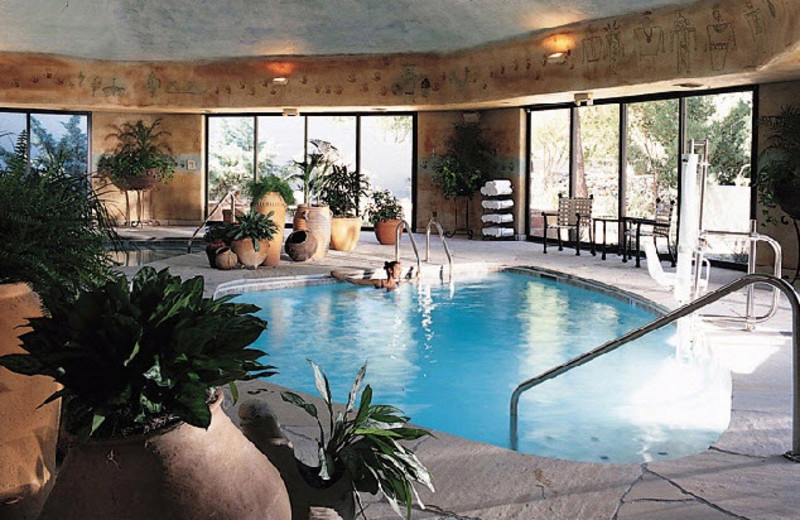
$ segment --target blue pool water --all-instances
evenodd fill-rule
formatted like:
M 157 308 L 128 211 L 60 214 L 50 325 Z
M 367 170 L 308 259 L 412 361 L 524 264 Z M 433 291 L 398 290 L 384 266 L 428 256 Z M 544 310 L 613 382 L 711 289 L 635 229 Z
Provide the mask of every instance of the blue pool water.
M 303 392 L 316 393 L 308 357 L 326 369 L 335 401 L 344 402 L 357 369 L 368 361 L 367 381 L 374 389 L 373 402 L 391 404 L 403 409 L 415 424 L 503 447 L 509 447 L 509 398 L 518 383 L 652 320 L 654 315 L 640 307 L 605 294 L 561 282 L 503 271 L 471 280 L 458 280 L 453 291 L 447 286 L 404 286 L 392 293 L 345 283 L 246 293 L 236 298 L 262 307 L 260 315 L 270 323 L 256 345 L 270 354 L 266 361 L 281 371 L 269 381 Z M 676 330 L 665 328 L 525 393 L 520 402 L 519 450 L 524 452 L 583 461 L 630 462 L 673 458 L 703 451 L 717 439 L 728 423 L 730 407 L 730 377 L 708 360 L 677 357 L 671 340 Z

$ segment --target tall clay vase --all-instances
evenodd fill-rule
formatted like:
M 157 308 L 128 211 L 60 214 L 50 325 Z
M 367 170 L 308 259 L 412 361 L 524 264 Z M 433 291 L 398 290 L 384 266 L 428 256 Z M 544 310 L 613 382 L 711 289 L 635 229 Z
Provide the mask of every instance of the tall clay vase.
M 277 231 L 273 236 L 269 244 L 267 256 L 262 265 L 274 266 L 278 265 L 280 260 L 281 246 L 284 240 L 284 234 L 286 214 L 286 204 L 281 195 L 277 192 L 268 192 L 264 197 L 253 203 L 253 209 L 257 212 L 266 215 L 273 211 L 273 214 L 271 218 L 277 227 Z
M 299 205 L 295 214 L 294 223 L 294 230 L 307 230 L 315 235 L 317 242 L 317 247 L 312 259 L 317 259 L 324 258 L 327 254 L 329 247 L 331 236 L 331 225 L 332 215 L 331 211 L 327 205 L 319 206 L 309 206 L 304 205 Z
M 286 488 L 276 468 L 241 433 L 221 409 L 219 399 L 212 407 L 212 419 L 208 430 L 182 423 L 161 429 L 154 434 L 102 441 L 75 442 L 71 445 L 40 520 L 91 520 L 124 519 L 194 520 L 203 519 L 226 520 L 291 520 L 291 508 Z
M 0 519 L 36 519 L 53 484 L 60 409 L 59 400 L 38 408 L 44 400 L 60 388 L 52 379 L 44 376 L 26 376 L 15 374 L 0 366 Z M 28 327 L 22 327 L 29 318 L 42 316 L 39 298 L 26 284 L 20 283 L 0 284 L 0 355 L 23 353 L 18 337 L 28 331 Z
M 330 247 L 336 251 L 349 252 L 356 248 L 360 236 L 361 224 L 361 217 L 333 217 L 331 223 L 331 232 Z
M 396 242 L 396 229 L 401 220 L 392 219 L 394 220 L 381 221 L 376 223 L 374 229 L 376 237 L 380 244 L 385 245 L 394 245 Z
M 257 252 L 253 245 L 253 240 L 248 238 L 231 241 L 231 248 L 238 258 L 240 263 L 244 266 L 250 268 L 256 268 L 263 263 L 267 257 L 269 244 L 267 239 L 259 240 L 259 249 Z

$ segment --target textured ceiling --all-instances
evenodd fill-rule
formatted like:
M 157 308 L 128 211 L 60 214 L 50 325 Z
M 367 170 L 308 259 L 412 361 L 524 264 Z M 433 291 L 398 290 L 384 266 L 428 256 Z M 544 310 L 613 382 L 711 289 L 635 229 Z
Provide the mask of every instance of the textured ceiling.
M 0 51 L 48 53 L 91 59 L 128 60 L 194 60 L 269 55 L 363 54 L 458 50 L 572 22 L 626 14 L 671 4 L 692 2 L 676 0 L 0 0 Z

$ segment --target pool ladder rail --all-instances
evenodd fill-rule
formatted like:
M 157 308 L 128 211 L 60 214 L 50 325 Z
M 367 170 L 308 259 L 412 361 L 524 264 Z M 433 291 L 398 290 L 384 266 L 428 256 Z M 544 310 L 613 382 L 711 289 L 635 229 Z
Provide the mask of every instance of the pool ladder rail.
M 512 449 L 518 450 L 518 412 L 520 396 L 526 391 L 616 349 L 693 313 L 743 288 L 748 288 L 755 284 L 763 284 L 770 285 L 784 294 L 789 301 L 792 311 L 793 387 L 793 405 L 792 448 L 784 455 L 795 463 L 800 461 L 800 299 L 790 283 L 773 275 L 763 274 L 747 274 L 738 279 L 666 314 L 647 324 L 570 360 L 518 385 L 512 394 L 510 402 L 510 440 Z
M 448 260 L 449 270 L 449 281 L 452 282 L 453 274 L 453 261 L 452 254 L 445 238 L 442 226 L 435 220 L 431 217 L 426 226 L 425 254 L 424 263 L 430 263 L 430 239 L 431 229 L 435 226 L 440 237 L 442 245 Z M 417 262 L 417 273 L 420 274 L 420 258 L 413 234 L 411 233 L 409 224 L 404 220 L 399 222 L 396 228 L 395 257 L 396 262 L 400 260 L 400 244 L 402 231 L 406 230 L 413 248 Z
M 236 207 L 237 203 L 237 190 L 231 190 L 223 197 L 220 200 L 208 214 L 208 216 L 198 228 L 193 233 L 187 244 L 187 253 L 191 255 L 192 251 L 193 241 L 198 234 L 208 223 L 219 207 L 229 199 L 230 199 L 230 205 L 235 222 Z

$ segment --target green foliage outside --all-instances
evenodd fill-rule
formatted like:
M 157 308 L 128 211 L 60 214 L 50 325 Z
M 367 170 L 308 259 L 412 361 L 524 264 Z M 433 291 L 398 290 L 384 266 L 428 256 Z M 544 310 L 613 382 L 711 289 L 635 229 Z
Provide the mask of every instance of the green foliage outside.
M 85 174 L 76 174 L 68 167 L 70 154 L 60 153 L 54 156 L 52 163 L 45 160 L 28 169 L 26 133 L 22 132 L 18 138 L 14 152 L 4 152 L 5 167 L 0 170 L 0 255 L 0 283 L 28 282 L 43 299 L 46 306 L 64 299 L 73 299 L 79 290 L 98 286 L 111 279 L 110 262 L 107 258 L 108 245 L 117 244 L 117 238 L 104 207 Z
M 231 303 L 229 297 L 213 299 L 203 297 L 204 279 L 198 276 L 182 283 L 179 277 L 146 266 L 135 277 L 132 284 L 122 275 L 100 287 L 83 292 L 73 304 L 58 302 L 49 306 L 50 316 L 31 319 L 31 331 L 20 337 L 27 354 L 12 354 L 0 358 L 0 365 L 20 374 L 50 376 L 65 387 L 48 398 L 47 402 L 63 397 L 67 430 L 84 437 L 109 437 L 146 432 L 179 419 L 196 426 L 208 428 L 211 418 L 208 404 L 214 389 L 228 384 L 235 398 L 238 394 L 233 382 L 272 375 L 275 368 L 256 361 L 265 353 L 248 347 L 266 327 L 266 322 L 252 314 L 260 309 L 254 305 Z
M 354 492 L 359 491 L 375 494 L 381 492 L 398 515 L 410 519 L 414 498 L 424 508 L 414 487 L 414 482 L 423 484 L 433 491 L 431 476 L 426 468 L 411 450 L 400 442 L 415 440 L 431 434 L 424 430 L 407 426 L 409 418 L 404 416 L 402 411 L 392 406 L 372 404 L 372 389 L 368 384 L 363 390 L 358 408 L 356 401 L 366 374 L 366 365 L 361 367 L 350 390 L 344 412 L 334 413 L 332 397 L 328 380 L 322 369 L 309 360 L 313 369 L 316 387 L 326 406 L 327 418 L 322 419 L 315 405 L 306 401 L 300 396 L 291 392 L 281 392 L 282 400 L 299 407 L 316 420 L 319 429 L 317 470 L 320 483 L 330 485 L 346 473 L 351 477 Z M 359 495 L 355 493 L 356 498 L 363 511 Z M 323 426 L 323 419 L 328 423 Z M 404 505 L 404 512 L 399 508 Z

